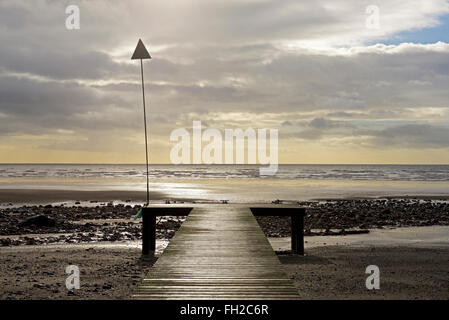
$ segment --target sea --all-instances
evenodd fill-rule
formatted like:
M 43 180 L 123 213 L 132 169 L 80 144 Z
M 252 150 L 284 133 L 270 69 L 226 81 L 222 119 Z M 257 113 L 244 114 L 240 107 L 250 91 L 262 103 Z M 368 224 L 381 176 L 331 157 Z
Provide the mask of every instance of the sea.
M 292 201 L 299 201 L 320 199 L 367 198 L 426 196 L 449 197 L 449 165 L 295 165 L 280 165 L 276 174 L 272 176 L 259 176 L 259 165 L 174 165 L 154 164 L 149 167 L 150 190 L 162 193 L 168 199 L 182 198 L 210 200 L 214 201 L 227 200 L 235 202 L 272 201 L 277 199 Z M 146 187 L 146 166 L 139 164 L 0 164 L 0 189 L 41 189 L 64 190 L 89 190 L 102 191 L 113 190 L 144 191 Z

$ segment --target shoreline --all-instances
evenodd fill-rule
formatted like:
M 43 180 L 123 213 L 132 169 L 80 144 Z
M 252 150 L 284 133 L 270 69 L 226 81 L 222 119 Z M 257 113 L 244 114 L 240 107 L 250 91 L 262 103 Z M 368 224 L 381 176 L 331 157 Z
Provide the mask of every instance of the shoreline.
M 333 201 L 344 200 L 348 201 L 353 200 L 375 200 L 390 199 L 394 200 L 397 199 L 420 200 L 436 200 L 449 201 L 449 194 L 445 195 L 427 195 L 419 194 L 413 195 L 405 194 L 407 195 L 385 196 L 369 196 L 371 197 L 365 196 L 366 197 L 361 196 L 357 196 L 338 198 L 314 198 L 310 201 Z
M 79 190 L 61 189 L 15 188 L 0 188 L 0 205 L 11 204 L 18 204 L 22 205 L 29 204 L 46 204 L 54 202 L 89 201 L 101 202 L 120 201 L 124 202 L 129 201 L 145 203 L 146 191 L 128 190 L 87 190 L 83 191 Z M 320 201 L 379 200 L 385 199 L 436 200 L 449 201 L 449 193 L 447 194 L 422 194 L 386 195 L 345 196 L 339 197 L 324 197 L 312 198 L 309 200 L 289 200 L 279 199 L 288 203 L 294 202 L 303 203 Z M 156 201 L 173 200 L 182 202 L 220 202 L 215 200 L 187 197 L 174 197 L 160 191 L 150 191 L 150 200 Z M 250 200 L 242 203 L 262 203 L 265 201 L 254 201 Z M 265 202 L 270 202 L 277 199 L 266 199 Z
M 384 229 L 373 229 L 369 233 L 357 234 L 342 234 L 315 236 L 305 235 L 304 240 L 305 250 L 309 249 L 321 247 L 343 246 L 354 247 L 396 247 L 405 246 L 409 247 L 440 248 L 445 248 L 449 249 L 449 226 L 423 226 L 419 227 L 408 227 Z M 129 240 L 127 241 L 104 241 L 73 243 L 69 243 L 63 244 L 59 243 L 41 244 L 22 246 L 10 246 L 0 247 L 0 252 L 7 250 L 18 252 L 28 252 L 41 249 L 86 249 L 90 248 L 109 249 L 136 249 L 141 250 L 141 240 Z M 291 243 L 291 237 L 266 237 L 275 252 L 280 255 L 289 254 Z M 170 239 L 156 239 L 156 255 L 160 255 L 168 244 Z M 31 236 L 41 236 L 38 234 L 32 234 Z M 25 235 L 17 235 L 17 237 L 22 237 Z
M 0 246 L 32 245 L 37 244 L 137 240 L 141 239 L 141 227 L 139 221 L 132 220 L 144 203 L 143 201 L 134 201 L 146 192 L 98 191 L 85 191 L 79 192 L 46 190 L 48 191 L 0 189 L 0 201 L 4 194 L 19 196 L 23 199 L 41 199 L 41 204 L 0 204 Z M 380 199 L 313 201 L 297 201 L 298 205 L 307 208 L 304 223 L 305 235 L 324 236 L 343 234 L 369 233 L 369 230 L 418 226 L 449 226 L 449 202 L 429 199 L 416 199 L 392 198 L 390 199 Z M 290 236 L 290 217 L 267 217 L 255 217 L 267 237 L 283 237 Z M 186 217 L 158 217 L 156 235 L 158 239 L 171 239 Z M 154 193 L 152 201 L 163 201 L 164 197 L 161 193 Z M 193 203 L 190 199 L 177 200 L 171 199 L 171 203 Z M 58 203 L 46 201 L 49 197 L 60 200 Z M 69 200 L 61 203 L 61 199 L 72 199 L 80 198 L 80 201 Z M 257 205 L 255 202 L 247 205 Z M 158 195 L 160 200 L 156 200 Z
M 421 227 L 407 227 L 387 229 L 372 229 L 369 233 L 363 234 L 336 235 L 326 236 L 305 236 L 304 246 L 306 250 L 313 248 L 336 246 L 361 247 L 410 247 L 433 248 L 444 248 L 449 251 L 449 226 L 423 226 Z M 281 255 L 290 250 L 291 242 L 290 237 L 280 238 L 268 238 L 273 249 Z
M 0 203 L 25 204 L 39 204 L 52 202 L 69 201 L 100 201 L 107 202 L 115 200 L 120 200 L 125 201 L 127 200 L 144 202 L 146 197 L 146 191 L 122 191 L 118 190 L 94 191 L 64 190 L 42 189 L 0 189 Z M 165 199 L 166 195 L 161 192 L 151 191 L 150 194 L 150 199 L 161 200 Z

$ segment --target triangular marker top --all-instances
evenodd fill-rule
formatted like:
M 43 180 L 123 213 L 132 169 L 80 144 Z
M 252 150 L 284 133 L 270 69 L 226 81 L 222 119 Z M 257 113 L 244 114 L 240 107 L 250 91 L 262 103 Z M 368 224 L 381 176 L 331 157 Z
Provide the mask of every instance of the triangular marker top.
M 141 39 L 139 39 L 138 43 L 134 52 L 131 58 L 132 60 L 139 59 L 151 59 L 151 57 L 149 53 L 145 47 Z

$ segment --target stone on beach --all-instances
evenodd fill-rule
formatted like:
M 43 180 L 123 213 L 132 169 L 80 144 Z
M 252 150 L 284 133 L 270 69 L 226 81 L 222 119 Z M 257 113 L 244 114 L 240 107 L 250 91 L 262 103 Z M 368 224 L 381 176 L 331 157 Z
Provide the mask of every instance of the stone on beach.
M 52 227 L 56 225 L 56 220 L 47 216 L 43 215 L 37 215 L 26 219 L 22 221 L 19 225 L 22 226 L 41 226 Z

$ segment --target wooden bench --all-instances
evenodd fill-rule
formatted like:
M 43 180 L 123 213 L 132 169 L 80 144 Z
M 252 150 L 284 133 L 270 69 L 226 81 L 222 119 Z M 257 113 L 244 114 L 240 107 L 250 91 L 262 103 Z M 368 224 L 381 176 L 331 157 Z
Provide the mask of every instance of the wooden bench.
M 256 205 L 232 204 L 223 204 L 224 209 L 228 206 L 249 207 L 254 216 L 291 216 L 291 249 L 293 254 L 304 255 L 304 217 L 306 212 L 305 208 L 300 207 L 293 205 L 280 205 L 276 204 Z M 165 216 L 188 216 L 194 207 L 202 207 L 206 208 L 211 204 L 192 204 L 188 206 L 184 204 L 158 204 L 143 208 L 142 213 L 142 254 L 147 255 L 155 252 L 156 246 L 156 217 Z

